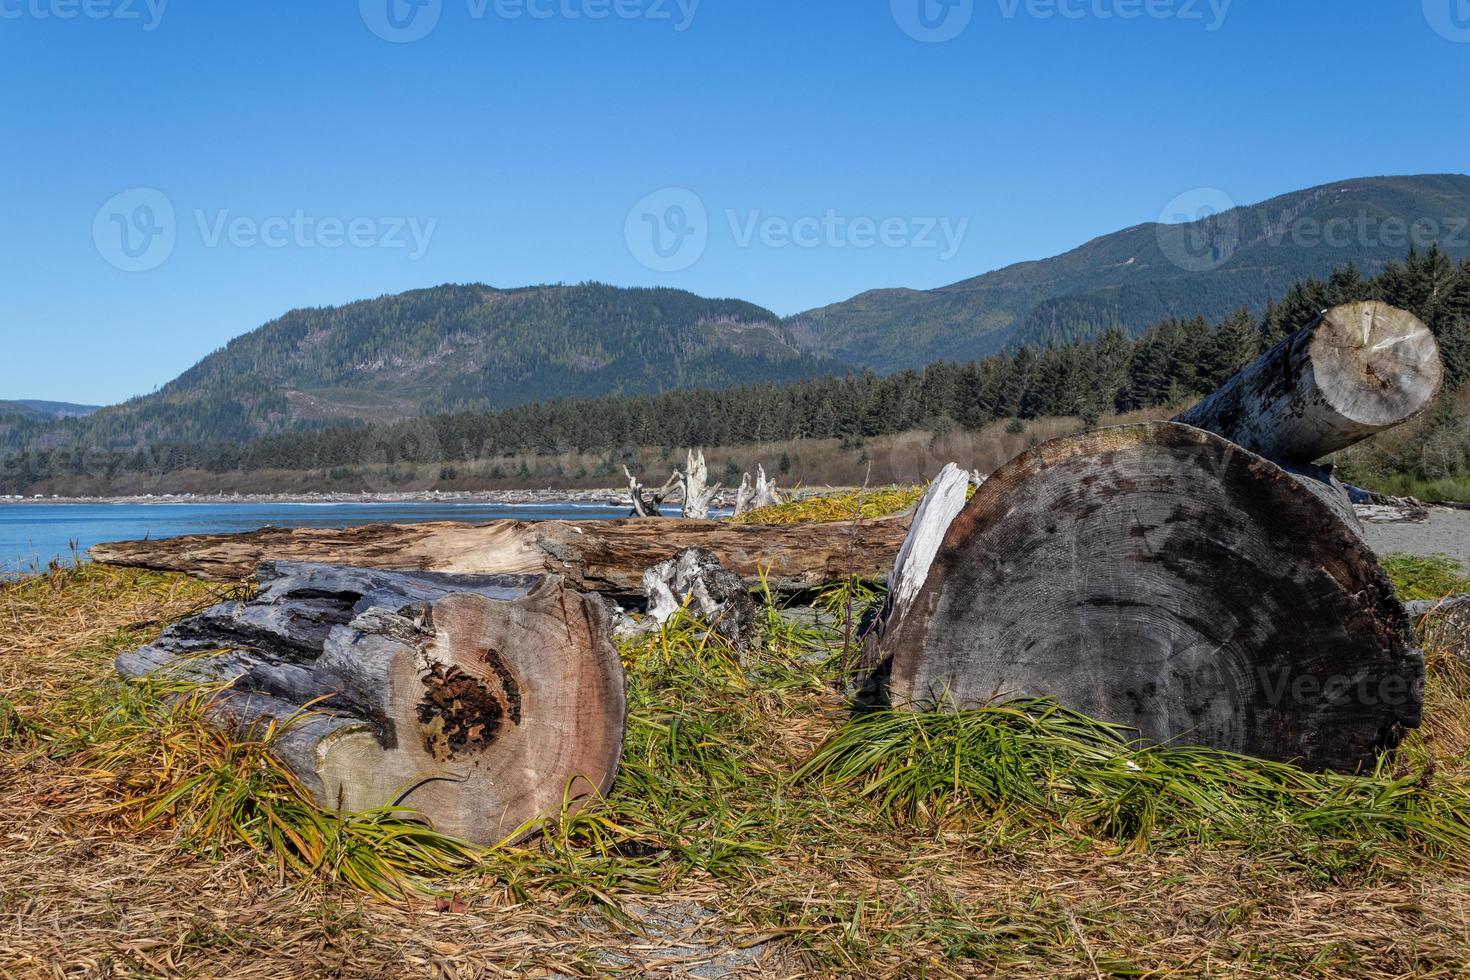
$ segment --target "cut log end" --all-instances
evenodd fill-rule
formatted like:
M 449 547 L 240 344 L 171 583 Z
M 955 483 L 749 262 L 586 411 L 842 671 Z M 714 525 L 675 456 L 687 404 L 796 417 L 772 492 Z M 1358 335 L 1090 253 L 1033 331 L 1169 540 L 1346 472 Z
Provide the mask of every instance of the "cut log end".
M 1221 388 L 1175 420 L 1224 437 L 1271 460 L 1311 463 L 1406 421 L 1426 409 L 1439 390 L 1444 375 L 1437 344 L 1431 331 L 1412 314 L 1375 301 L 1335 307 L 1298 333 L 1277 345 L 1223 384 Z
M 493 844 L 610 788 L 621 753 L 626 709 L 623 673 L 601 599 L 567 590 L 560 580 L 405 574 L 283 563 L 263 568 L 263 589 L 250 604 L 225 604 L 171 628 L 152 646 L 118 658 L 118 669 L 128 677 L 163 671 L 180 680 L 231 686 L 208 711 L 219 724 L 239 732 L 273 724 L 281 731 L 272 749 L 326 808 L 356 811 L 400 804 L 422 812 L 438 830 L 477 842 Z
M 1437 343 L 1431 331 L 1415 315 L 1380 302 L 1361 302 L 1338 307 L 1325 313 L 1320 327 L 1312 336 L 1310 348 L 1313 375 L 1325 401 L 1344 418 L 1359 425 L 1379 429 L 1396 425 L 1422 411 L 1441 386 L 1443 370 Z
M 920 592 L 901 621 L 888 627 L 879 652 L 889 671 L 889 696 L 896 705 L 971 707 L 1011 698 L 1046 697 L 1104 720 L 1132 726 L 1149 740 L 1199 744 L 1322 768 L 1352 771 L 1369 765 L 1421 719 L 1423 663 L 1402 608 L 1372 553 L 1336 514 L 1277 466 L 1210 433 L 1174 423 L 1107 429 L 1045 444 L 996 472 L 952 523 Z

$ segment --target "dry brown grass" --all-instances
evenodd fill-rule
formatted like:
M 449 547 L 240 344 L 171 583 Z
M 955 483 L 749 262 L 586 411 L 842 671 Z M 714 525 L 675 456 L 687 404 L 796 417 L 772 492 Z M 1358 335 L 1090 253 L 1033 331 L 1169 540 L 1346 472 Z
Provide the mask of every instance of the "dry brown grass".
M 109 683 L 112 654 L 213 597 L 205 587 L 184 578 L 93 567 L 0 587 L 0 696 L 11 702 L 0 760 L 0 976 L 458 977 L 488 976 L 715 975 L 737 968 L 752 976 L 1167 976 L 1462 977 L 1470 970 L 1470 872 L 1342 842 L 1121 853 L 1111 844 L 1067 835 L 1019 835 L 1004 822 L 924 830 L 893 825 L 862 807 L 783 783 L 794 797 L 763 800 L 766 812 L 802 808 L 801 833 L 773 835 L 763 860 L 667 876 L 669 891 L 654 897 L 608 887 L 630 918 L 626 924 L 588 905 L 586 888 L 535 889 L 526 901 L 514 900 L 495 871 L 451 884 L 459 898 L 391 906 L 364 899 L 346 887 L 283 878 L 271 860 L 244 848 L 209 854 L 177 831 L 141 828 L 99 812 L 112 795 L 106 779 L 39 751 L 23 725 L 66 722 L 50 714 L 81 688 Z M 787 773 L 841 722 L 844 704 L 819 683 L 725 694 L 758 726 L 742 766 Z M 1437 654 L 1429 721 L 1405 755 L 1463 771 L 1470 723 L 1470 681 Z

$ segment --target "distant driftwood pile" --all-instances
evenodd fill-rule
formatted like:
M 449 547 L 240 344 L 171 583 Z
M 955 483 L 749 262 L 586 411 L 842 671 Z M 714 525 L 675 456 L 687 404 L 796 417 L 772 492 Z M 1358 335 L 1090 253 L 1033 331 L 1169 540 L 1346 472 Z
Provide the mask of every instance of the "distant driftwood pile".
M 1155 740 L 1207 745 L 1321 768 L 1359 770 L 1421 721 L 1423 664 L 1405 612 L 1359 530 L 1344 489 L 1315 460 L 1415 416 L 1438 391 L 1442 370 L 1432 334 L 1411 315 L 1374 302 L 1340 307 L 1269 352 L 1177 421 L 1099 430 L 1041 445 L 998 470 L 967 503 L 969 473 L 947 466 L 914 514 L 891 519 L 765 528 L 697 520 L 390 525 L 342 530 L 276 530 L 98 546 L 98 561 L 236 580 L 258 569 L 263 589 L 254 602 L 219 607 L 168 631 L 160 642 L 118 661 L 129 676 L 164 669 L 202 682 L 232 682 L 235 693 L 214 708 L 222 723 L 245 729 L 314 706 L 309 720 L 291 728 L 281 755 L 327 806 L 416 805 L 445 830 L 491 841 L 579 796 L 605 790 L 616 770 L 625 704 L 604 598 L 649 597 L 652 613 L 665 615 L 688 595 L 706 616 L 752 620 L 739 589 L 767 576 L 775 587 L 796 592 L 854 576 L 890 579 L 889 597 L 866 641 L 866 662 L 879 691 L 897 708 L 961 708 L 1042 695 Z M 713 498 L 701 455 L 690 453 L 685 470 L 651 493 L 628 475 L 634 509 L 652 515 L 676 488 L 696 514 Z M 778 499 L 764 472 L 740 492 L 747 507 Z

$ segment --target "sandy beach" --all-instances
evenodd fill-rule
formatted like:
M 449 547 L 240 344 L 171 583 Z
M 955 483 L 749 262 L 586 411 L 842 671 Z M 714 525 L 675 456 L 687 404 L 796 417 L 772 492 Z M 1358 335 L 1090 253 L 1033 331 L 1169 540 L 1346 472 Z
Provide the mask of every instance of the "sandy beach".
M 1364 523 L 1364 537 L 1372 548 L 1380 555 L 1407 553 L 1422 555 L 1448 554 L 1470 569 L 1470 511 L 1436 508 L 1431 510 L 1429 519 L 1424 522 Z

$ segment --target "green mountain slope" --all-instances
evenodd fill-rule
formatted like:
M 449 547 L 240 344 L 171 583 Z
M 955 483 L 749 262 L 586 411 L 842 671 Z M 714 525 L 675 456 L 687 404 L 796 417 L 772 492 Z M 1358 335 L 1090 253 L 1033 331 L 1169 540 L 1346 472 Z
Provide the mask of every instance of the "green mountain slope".
M 1309 276 L 1323 277 L 1351 260 L 1366 274 L 1376 273 L 1389 259 L 1401 259 L 1411 244 L 1439 243 L 1452 258 L 1470 257 L 1470 175 L 1361 178 L 1305 190 L 1182 225 L 1144 224 L 1102 237 L 1055 258 L 1022 263 L 935 290 L 877 290 L 790 318 L 786 324 L 803 349 L 825 353 L 845 362 L 882 371 L 921 366 L 939 359 L 966 360 L 992 353 L 1016 342 L 1038 344 L 1084 338 L 1112 325 L 1136 333 L 1165 317 L 1203 315 L 1218 320 L 1242 305 L 1259 314 L 1270 299 L 1281 297 L 1292 283 Z M 1418 233 L 1410 235 L 1412 223 L 1421 222 Z
M 329 308 L 296 310 L 232 341 L 156 392 L 104 410 L 89 418 L 48 425 L 0 425 L 0 447 L 71 442 L 120 448 L 180 441 L 241 441 L 275 432 L 313 428 L 355 420 L 381 421 L 469 409 L 501 408 L 543 399 L 660 392 L 683 387 L 723 387 L 758 380 L 780 380 L 826 373 L 834 368 L 825 358 L 800 353 L 774 313 L 742 301 L 706 299 L 673 289 L 622 289 L 599 284 L 499 289 L 481 285 L 448 285 Z

